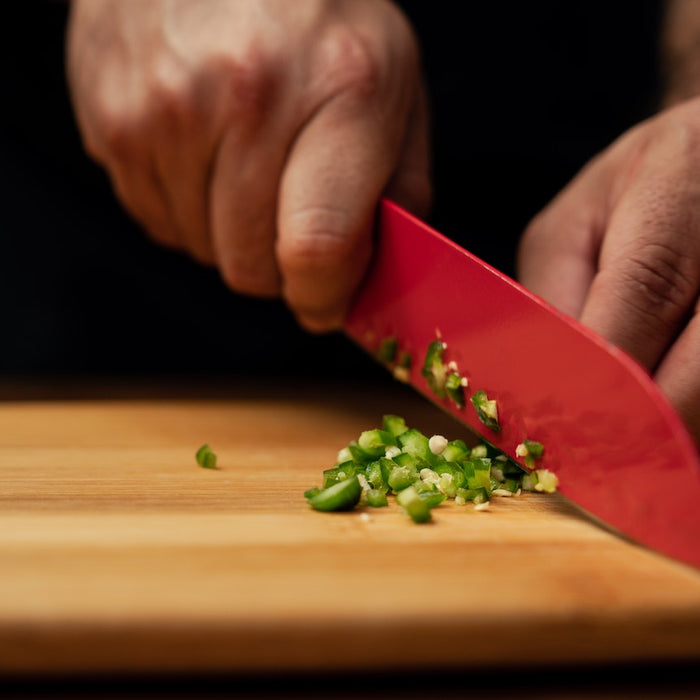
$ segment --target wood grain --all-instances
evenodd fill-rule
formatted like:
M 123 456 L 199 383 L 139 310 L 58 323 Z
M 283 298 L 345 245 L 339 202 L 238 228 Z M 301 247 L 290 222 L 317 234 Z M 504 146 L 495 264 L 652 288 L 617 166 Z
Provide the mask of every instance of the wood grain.
M 369 395 L 364 388 L 301 386 L 214 399 L 170 398 L 8 401 L 0 405 L 0 672 L 336 670 L 501 666 L 505 658 L 533 664 L 700 659 L 700 572 L 641 548 L 599 526 L 559 496 L 531 495 L 499 500 L 484 514 L 450 503 L 439 507 L 431 524 L 415 526 L 395 507 L 339 514 L 316 513 L 304 502 L 303 490 L 320 482 L 321 470 L 332 464 L 338 449 L 365 429 L 379 424 L 382 413 L 401 413 L 422 430 L 463 438 L 453 421 L 408 391 L 392 389 Z M 193 453 L 205 441 L 218 453 L 219 469 L 198 468 Z

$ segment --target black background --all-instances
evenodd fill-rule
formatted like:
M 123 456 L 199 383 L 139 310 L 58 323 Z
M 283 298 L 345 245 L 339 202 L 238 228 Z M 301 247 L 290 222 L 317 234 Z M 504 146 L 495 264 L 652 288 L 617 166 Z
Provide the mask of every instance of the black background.
M 314 336 L 301 331 L 281 303 L 249 299 L 227 291 L 216 272 L 152 244 L 121 210 L 102 171 L 85 157 L 74 124 L 65 85 L 63 47 L 66 5 L 48 1 L 15 3 L 4 13 L 0 54 L 3 88 L 0 92 L 0 178 L 2 248 L 0 255 L 0 312 L 3 323 L 0 347 L 0 374 L 183 374 L 348 376 L 382 372 L 342 335 Z M 643 0 L 477 3 L 436 0 L 408 0 L 402 3 L 421 38 L 433 107 L 436 201 L 430 223 L 510 275 L 517 239 L 530 218 L 594 155 L 637 121 L 653 113 L 658 95 L 658 40 L 662 4 Z

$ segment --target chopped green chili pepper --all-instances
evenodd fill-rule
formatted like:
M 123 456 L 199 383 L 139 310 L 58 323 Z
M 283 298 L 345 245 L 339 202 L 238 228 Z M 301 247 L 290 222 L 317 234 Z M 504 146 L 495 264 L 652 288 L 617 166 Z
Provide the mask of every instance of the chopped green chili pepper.
M 196 461 L 199 466 L 210 469 L 216 469 L 217 457 L 208 444 L 204 444 L 196 451 Z
M 442 340 L 436 339 L 429 344 L 421 372 L 432 392 L 440 398 L 446 397 L 446 387 L 447 371 L 443 361 L 443 357 L 446 345 Z
M 412 485 L 402 491 L 397 496 L 397 502 L 406 512 L 415 523 L 422 523 L 431 520 L 431 508 L 428 502 L 421 498 L 419 494 Z
M 493 430 L 500 431 L 500 425 L 498 421 L 498 412 L 496 400 L 490 400 L 484 390 L 480 390 L 472 394 L 471 401 L 477 412 L 477 414 L 482 423 Z
M 352 477 L 336 483 L 331 486 L 314 493 L 307 498 L 308 503 L 315 509 L 323 511 L 337 511 L 350 510 L 359 502 L 362 490 L 358 477 L 354 474 Z
M 381 427 L 366 430 L 339 451 L 337 464 L 323 471 L 323 488 L 312 488 L 303 492 L 310 505 L 319 510 L 348 510 L 357 506 L 382 507 L 389 505 L 391 495 L 415 522 L 426 522 L 432 518 L 431 511 L 450 498 L 459 503 L 488 504 L 492 496 L 502 497 L 526 491 L 551 493 L 557 489 L 557 477 L 546 469 L 528 471 L 484 439 L 476 445 L 469 446 L 461 439 L 448 441 L 441 435 L 427 436 L 415 428 L 410 428 L 402 416 L 387 414 L 382 417 Z M 540 443 L 525 439 L 518 447 L 520 451 L 532 449 L 529 458 L 544 453 Z M 440 448 L 432 451 L 431 444 Z
M 391 433 L 395 438 L 408 430 L 404 417 L 388 414 L 383 416 L 382 421 L 383 429 Z
M 544 449 L 542 443 L 526 439 L 523 442 L 517 445 L 515 451 L 516 456 L 522 459 L 528 469 L 532 470 L 535 469 L 535 461 L 543 455 Z
M 382 363 L 387 365 L 393 363 L 396 357 L 398 350 L 398 341 L 396 337 L 391 336 L 382 339 L 376 353 L 377 359 Z
M 411 353 L 403 349 L 399 354 L 396 364 L 399 369 L 409 370 L 412 366 L 412 357 Z
M 388 506 L 388 501 L 387 497 L 386 492 L 380 489 L 369 489 L 366 494 L 367 504 L 372 507 L 381 507 Z
M 445 383 L 445 391 L 447 395 L 455 404 L 459 408 L 463 408 L 465 404 L 464 381 L 463 377 L 456 372 L 451 372 L 447 377 Z

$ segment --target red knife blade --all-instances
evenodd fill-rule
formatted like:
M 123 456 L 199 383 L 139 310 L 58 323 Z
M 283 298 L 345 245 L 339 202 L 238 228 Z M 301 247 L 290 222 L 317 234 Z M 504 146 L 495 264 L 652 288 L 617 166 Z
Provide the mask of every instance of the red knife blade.
M 647 372 L 631 357 L 390 201 L 383 200 L 379 211 L 378 240 L 373 264 L 344 324 L 347 335 L 375 357 L 381 340 L 393 336 L 413 360 L 407 380 L 415 389 L 518 462 L 514 448 L 525 439 L 542 442 L 546 451 L 536 466 L 551 469 L 559 478 L 559 491 L 587 512 L 638 543 L 695 566 L 700 566 L 700 460 L 696 445 L 675 410 Z M 468 398 L 463 408 L 434 394 L 420 371 L 429 343 L 438 337 L 446 344 L 444 360 L 453 363 L 468 381 L 467 396 L 480 389 L 497 402 L 500 430 L 492 430 L 482 423 Z

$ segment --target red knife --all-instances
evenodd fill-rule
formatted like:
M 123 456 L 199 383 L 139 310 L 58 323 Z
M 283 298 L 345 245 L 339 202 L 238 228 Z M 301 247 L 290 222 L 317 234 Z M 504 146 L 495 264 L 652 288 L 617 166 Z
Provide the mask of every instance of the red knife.
M 631 357 L 390 201 L 384 200 L 380 205 L 377 246 L 373 264 L 345 323 L 345 333 L 375 357 L 383 340 L 391 338 L 413 359 L 404 380 L 494 446 L 525 466 L 515 447 L 527 439 L 543 443 L 544 453 L 536 465 L 554 472 L 559 480 L 558 490 L 581 508 L 638 543 L 695 566 L 700 566 L 700 460 L 695 443 L 674 409 L 647 372 Z M 444 360 L 467 380 L 465 406 L 436 395 L 421 371 L 429 343 L 439 339 L 444 343 Z M 479 390 L 496 403 L 500 429 L 488 428 L 481 420 L 469 397 Z

